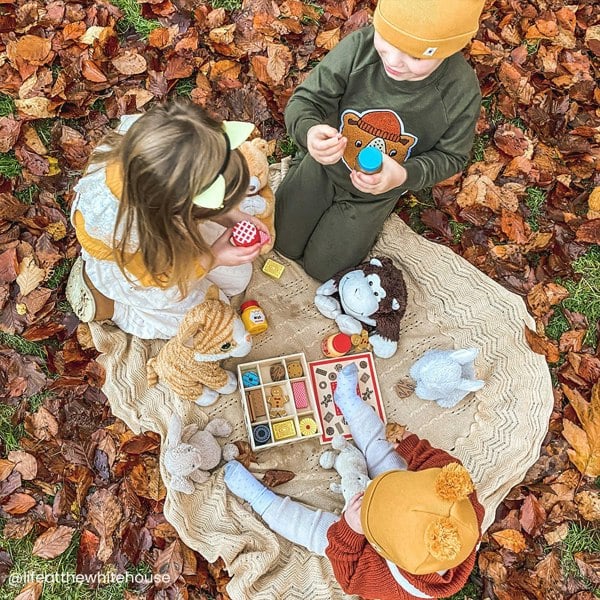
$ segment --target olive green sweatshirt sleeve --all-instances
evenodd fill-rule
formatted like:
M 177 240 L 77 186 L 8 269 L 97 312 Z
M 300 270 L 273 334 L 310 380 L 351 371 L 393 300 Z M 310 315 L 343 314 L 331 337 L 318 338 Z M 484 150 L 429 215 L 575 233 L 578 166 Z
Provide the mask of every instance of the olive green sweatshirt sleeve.
M 284 117 L 288 133 L 299 147 L 306 151 L 307 132 L 312 126 L 329 122 L 332 126 L 337 127 L 337 117 L 340 105 L 340 100 L 343 96 L 352 71 L 353 58 L 356 54 L 358 44 L 356 36 L 347 36 L 334 47 L 311 72 L 305 81 L 298 86 L 286 107 Z
M 466 95 L 455 105 L 447 108 L 447 119 L 450 125 L 439 140 L 433 149 L 405 160 L 404 166 L 407 172 L 407 179 L 399 190 L 418 190 L 432 186 L 463 170 L 466 165 L 471 153 L 475 132 L 475 127 L 479 116 L 481 101 L 481 97 L 478 86 L 465 88 Z

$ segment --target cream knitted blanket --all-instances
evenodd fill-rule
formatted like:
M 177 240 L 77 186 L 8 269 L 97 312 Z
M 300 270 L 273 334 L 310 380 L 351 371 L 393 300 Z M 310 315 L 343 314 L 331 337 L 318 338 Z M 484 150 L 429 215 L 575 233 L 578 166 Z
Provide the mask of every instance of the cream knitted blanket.
M 524 325 L 535 326 L 522 301 L 448 249 L 428 241 L 411 231 L 397 216 L 391 216 L 372 253 L 390 256 L 403 271 L 409 291 L 407 312 L 402 322 L 399 349 L 393 359 L 375 361 L 388 420 L 408 425 L 411 430 L 458 457 L 472 475 L 486 513 L 484 523 L 486 528 L 494 521 L 495 509 L 513 486 L 519 483 L 537 458 L 553 405 L 551 382 L 544 358 L 530 351 L 524 337 Z M 185 543 L 212 561 L 222 556 L 232 577 L 227 589 L 233 600 L 271 600 L 275 598 L 329 600 L 344 597 L 333 576 L 328 561 L 291 544 L 268 530 L 262 522 L 225 490 L 221 469 L 217 469 L 209 482 L 197 487 L 191 496 L 168 490 L 163 512 Z M 236 426 L 230 440 L 247 439 L 239 394 L 223 397 L 205 412 L 178 399 L 161 385 L 149 390 L 146 385 L 145 362 L 159 350 L 161 341 L 145 342 L 122 333 L 108 322 L 90 324 L 93 338 L 106 371 L 105 391 L 114 413 L 136 432 L 154 430 L 164 439 L 171 411 L 178 410 L 186 423 L 194 419 L 203 425 L 208 416 L 223 416 Z M 319 315 L 312 302 L 317 283 L 292 262 L 276 256 L 287 267 L 280 281 L 263 275 L 258 264 L 246 297 L 259 300 L 269 319 L 270 329 L 256 338 L 252 353 L 241 362 L 304 351 L 308 361 L 320 358 L 320 340 L 335 329 L 335 324 Z M 407 377 L 410 366 L 427 349 L 479 347 L 475 373 L 486 385 L 450 410 L 414 397 L 400 398 L 394 391 L 394 384 Z M 321 469 L 317 460 L 323 448 L 313 439 L 259 452 L 259 463 L 252 468 L 257 474 L 271 468 L 290 469 L 298 475 L 276 490 L 299 499 L 312 506 L 336 511 L 341 508 L 340 498 L 329 491 L 332 472 Z M 161 472 L 168 489 L 169 479 L 161 461 Z

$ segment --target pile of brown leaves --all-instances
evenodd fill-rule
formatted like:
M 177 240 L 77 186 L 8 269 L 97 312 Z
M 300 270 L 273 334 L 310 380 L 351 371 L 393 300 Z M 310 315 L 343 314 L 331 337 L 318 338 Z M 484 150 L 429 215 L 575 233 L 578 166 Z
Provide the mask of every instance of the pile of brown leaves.
M 224 118 L 254 121 L 265 138 L 284 140 L 283 109 L 292 92 L 319 59 L 344 36 L 369 22 L 375 2 L 360 0 L 305 2 L 298 0 L 246 0 L 233 12 L 190 0 L 150 0 L 141 3 L 140 26 L 128 12 L 106 3 L 66 3 L 62 0 L 22 0 L 0 4 L 0 92 L 14 101 L 14 112 L 0 118 L 0 172 L 6 161 L 16 170 L 0 178 L 0 398 L 14 425 L 25 424 L 18 451 L 0 442 L 0 514 L 5 518 L 4 539 L 35 538 L 34 555 L 46 558 L 58 556 L 79 536 L 77 572 L 97 573 L 147 562 L 156 574 L 168 575 L 168 583 L 154 585 L 143 597 L 225 598 L 226 572 L 185 547 L 161 513 L 165 492 L 158 471 L 158 436 L 150 434 L 135 436 L 112 417 L 100 388 L 104 377 L 93 349 L 64 301 L 65 274 L 79 250 L 67 217 L 75 183 L 92 150 L 116 118 L 180 93 Z M 575 570 L 561 573 L 561 544 L 575 523 L 597 528 L 600 517 L 600 494 L 593 480 L 600 475 L 600 359 L 586 332 L 599 328 L 582 314 L 561 307 L 569 326 L 556 341 L 546 336 L 546 326 L 569 291 L 555 280 L 578 279 L 571 264 L 600 241 L 600 90 L 597 85 L 600 48 L 600 15 L 592 0 L 565 5 L 560 0 L 493 0 L 486 5 L 479 34 L 468 51 L 485 98 L 478 126 L 475 159 L 465 172 L 437 186 L 419 216 L 424 235 L 449 246 L 502 285 L 524 297 L 538 327 L 527 334 L 532 348 L 546 356 L 556 381 L 555 408 L 540 459 L 504 502 L 480 550 L 479 577 L 483 595 L 504 600 L 522 598 L 591 600 L 593 586 L 600 586 L 600 558 L 582 550 L 575 555 Z M 12 567 L 10 557 L 0 548 L 0 585 Z M 399 207 L 400 215 L 414 223 L 416 201 Z M 42 584 L 29 584 L 22 597 L 39 598 Z M 543 205 L 527 202 L 533 188 L 544 194 Z M 272 473 L 274 485 L 290 474 Z M 142 597 L 142 591 L 131 589 L 126 598 Z M 145 37 L 134 30 L 150 23 Z

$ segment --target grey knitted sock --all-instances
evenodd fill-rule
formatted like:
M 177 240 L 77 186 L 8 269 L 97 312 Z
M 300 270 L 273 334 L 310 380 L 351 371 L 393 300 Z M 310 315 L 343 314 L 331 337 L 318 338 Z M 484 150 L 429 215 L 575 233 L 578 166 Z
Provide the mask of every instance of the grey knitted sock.
M 272 530 L 296 544 L 300 545 L 321 556 L 325 556 L 325 550 L 328 546 L 327 533 L 330 526 L 340 519 L 338 515 L 320 510 L 314 510 L 292 500 L 288 497 L 282 498 L 277 495 L 275 500 L 271 503 L 262 516 L 263 519 Z
M 269 506 L 278 496 L 266 487 L 247 470 L 242 464 L 237 461 L 229 461 L 225 467 L 224 481 L 229 490 L 237 496 L 250 503 L 253 509 L 261 516 Z
M 338 375 L 336 389 L 334 395 L 334 401 L 342 411 L 350 429 L 354 441 L 365 457 L 370 477 L 374 478 L 379 474 L 391 470 L 406 470 L 406 463 L 385 438 L 385 425 L 371 406 L 362 400 L 356 391 L 358 371 L 356 365 L 352 363 L 343 368 Z

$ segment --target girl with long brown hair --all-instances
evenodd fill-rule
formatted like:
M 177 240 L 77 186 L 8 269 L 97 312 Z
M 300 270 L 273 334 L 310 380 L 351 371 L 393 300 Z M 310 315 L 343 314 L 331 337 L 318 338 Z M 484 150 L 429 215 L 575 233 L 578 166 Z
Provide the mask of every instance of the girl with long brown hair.
M 156 106 L 141 115 L 123 117 L 117 131 L 110 134 L 94 154 L 87 172 L 75 187 L 77 194 L 71 209 L 71 219 L 82 248 L 82 255 L 73 267 L 67 287 L 67 297 L 81 321 L 111 319 L 124 331 L 146 339 L 173 337 L 185 313 L 202 300 L 209 285 L 214 282 L 227 297 L 242 292 L 250 281 L 252 262 L 259 254 L 260 244 L 245 248 L 230 244 L 231 228 L 239 220 L 248 219 L 268 235 L 268 231 L 260 221 L 240 212 L 236 207 L 246 194 L 249 182 L 248 167 L 237 147 L 250 135 L 254 127 L 251 123 L 216 121 L 199 107 L 190 103 L 175 102 Z

